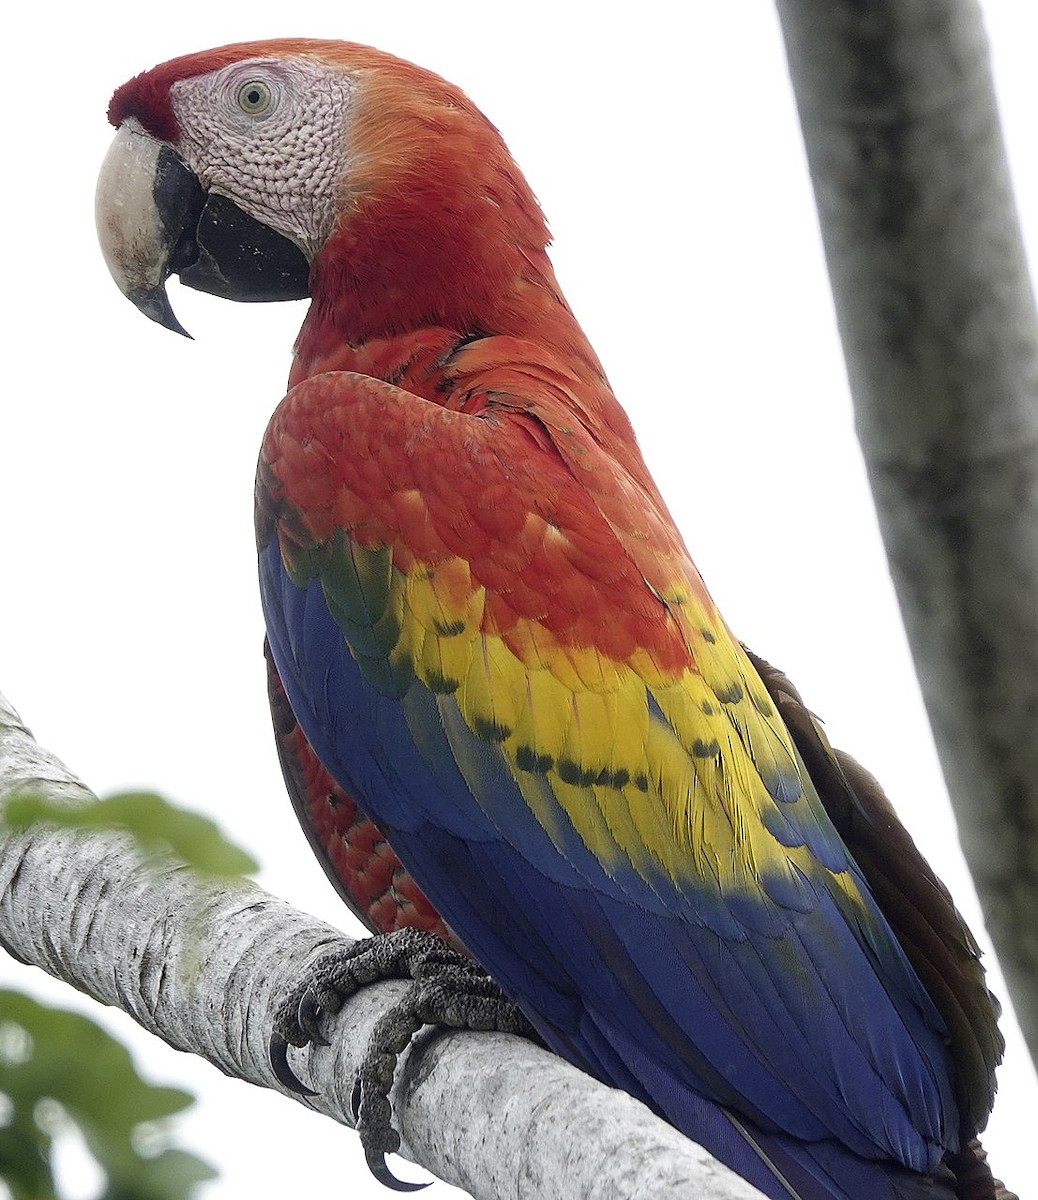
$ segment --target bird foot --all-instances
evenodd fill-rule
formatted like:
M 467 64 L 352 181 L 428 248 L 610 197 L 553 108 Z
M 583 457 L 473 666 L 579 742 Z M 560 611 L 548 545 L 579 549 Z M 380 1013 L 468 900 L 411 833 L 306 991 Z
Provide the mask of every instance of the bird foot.
M 436 936 L 411 928 L 369 938 L 318 958 L 279 1008 L 268 1048 L 273 1073 L 284 1086 L 302 1095 L 315 1094 L 299 1080 L 287 1062 L 288 1046 L 327 1045 L 319 1027 L 323 1014 L 337 1014 L 348 999 L 366 985 L 391 978 L 412 981 L 407 991 L 375 1024 L 360 1065 L 353 1100 L 356 1125 L 370 1171 L 383 1185 L 398 1191 L 414 1191 L 428 1185 L 399 1181 L 386 1166 L 385 1155 L 399 1150 L 400 1137 L 392 1125 L 391 1090 L 398 1058 L 424 1024 L 462 1030 L 506 1032 L 536 1038 L 535 1032 L 523 1014 L 477 964 Z

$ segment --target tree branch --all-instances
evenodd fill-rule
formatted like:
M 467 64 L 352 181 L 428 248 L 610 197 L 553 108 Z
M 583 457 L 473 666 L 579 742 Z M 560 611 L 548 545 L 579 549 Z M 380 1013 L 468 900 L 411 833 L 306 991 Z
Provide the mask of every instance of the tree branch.
M 1038 635 L 1038 342 L 1033 299 L 1007 169 L 980 12 L 974 0 L 777 0 L 815 192 L 858 428 L 893 576 L 965 852 L 1031 1054 L 1038 1061 Z
M 177 1049 L 200 1055 L 231 1076 L 280 1091 L 267 1062 L 267 1041 L 277 1004 L 315 954 L 346 938 L 249 883 L 217 884 L 168 859 L 147 862 L 128 836 L 41 825 L 16 833 L 0 821 L 0 942 L 11 954 L 119 1008 Z M 392 1099 L 406 1157 L 482 1200 L 650 1200 L 699 1196 L 722 1200 L 753 1200 L 759 1193 L 629 1096 L 594 1081 L 546 1050 L 506 1035 L 453 1033 L 421 1037 L 402 1059 Z M 330 1034 L 331 1046 L 300 1052 L 294 1068 L 319 1094 L 303 1102 L 344 1124 L 351 1124 L 350 1097 L 369 1031 L 405 985 L 388 983 L 365 989 L 345 1006 Z M 94 797 L 58 760 L 39 747 L 0 695 L 0 805 L 24 789 L 75 805 Z

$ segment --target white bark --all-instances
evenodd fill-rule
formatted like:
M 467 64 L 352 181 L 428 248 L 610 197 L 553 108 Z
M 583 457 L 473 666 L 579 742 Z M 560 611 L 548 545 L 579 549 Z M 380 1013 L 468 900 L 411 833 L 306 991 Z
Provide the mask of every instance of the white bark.
M 777 0 L 814 186 L 859 432 L 895 583 L 965 852 L 1024 1033 L 1038 1062 L 1038 327 L 1005 158 L 980 11 L 974 0 Z
M 267 1042 L 276 1006 L 315 953 L 346 938 L 249 883 L 216 884 L 169 860 L 145 863 L 134 842 L 124 835 L 40 826 L 15 834 L 0 821 L 0 942 L 10 953 L 120 1009 L 178 1049 L 201 1055 L 229 1075 L 280 1091 L 267 1062 Z M 503 1034 L 422 1035 L 401 1063 L 392 1100 L 405 1156 L 480 1200 L 707 1200 L 752 1200 L 760 1194 L 625 1093 L 609 1089 L 534 1044 Z M 357 1066 L 370 1030 L 404 985 L 389 982 L 361 991 L 327 1031 L 330 1047 L 293 1053 L 293 1067 L 319 1094 L 304 1103 L 347 1125 Z M 59 761 L 38 746 L 0 695 L 0 806 L 25 785 L 50 797 L 80 803 L 92 795 Z

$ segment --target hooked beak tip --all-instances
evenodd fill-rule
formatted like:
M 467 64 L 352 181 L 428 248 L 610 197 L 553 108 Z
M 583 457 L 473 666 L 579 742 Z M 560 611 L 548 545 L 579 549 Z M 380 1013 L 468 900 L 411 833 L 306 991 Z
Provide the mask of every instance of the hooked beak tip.
M 127 293 L 128 299 L 145 315 L 168 330 L 175 332 L 191 340 L 192 336 L 180 323 L 172 309 L 164 286 L 145 289 L 135 289 Z

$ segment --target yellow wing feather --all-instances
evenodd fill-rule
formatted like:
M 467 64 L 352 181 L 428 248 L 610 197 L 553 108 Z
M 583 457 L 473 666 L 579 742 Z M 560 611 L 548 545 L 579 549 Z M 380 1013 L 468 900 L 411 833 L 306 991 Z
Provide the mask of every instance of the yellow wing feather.
M 409 561 L 405 572 L 395 567 L 373 629 L 396 674 L 408 670 L 434 693 L 452 697 L 464 726 L 483 741 L 497 744 L 526 804 L 561 851 L 574 832 L 610 874 L 632 869 L 650 885 L 704 886 L 725 895 L 760 896 L 764 878 L 798 887 L 800 876 L 823 869 L 795 832 L 798 822 L 817 820 L 817 804 L 793 744 L 742 648 L 696 590 L 680 583 L 657 592 L 689 646 L 688 665 L 665 671 L 650 653 L 637 648 L 625 662 L 614 661 L 594 647 L 569 645 L 535 620 L 516 618 L 505 627 L 490 617 L 486 594 L 461 558 L 444 558 L 432 565 Z M 857 897 L 857 884 L 845 871 L 836 881 L 851 898 Z M 384 589 L 381 559 L 369 565 Z M 461 758 L 458 728 L 448 734 Z

